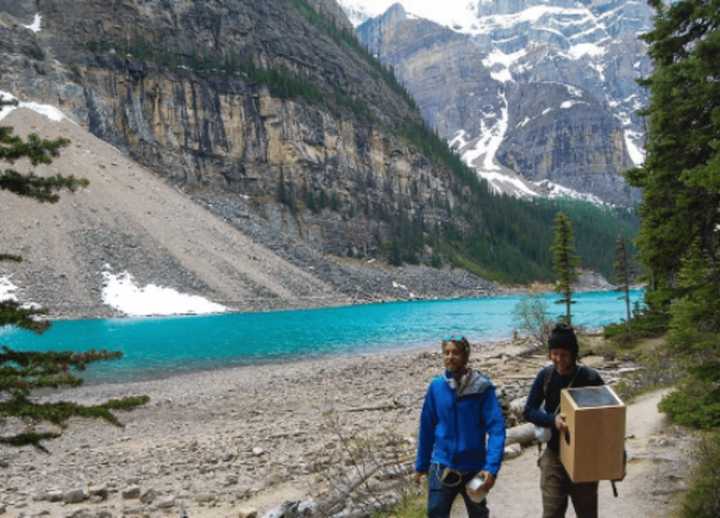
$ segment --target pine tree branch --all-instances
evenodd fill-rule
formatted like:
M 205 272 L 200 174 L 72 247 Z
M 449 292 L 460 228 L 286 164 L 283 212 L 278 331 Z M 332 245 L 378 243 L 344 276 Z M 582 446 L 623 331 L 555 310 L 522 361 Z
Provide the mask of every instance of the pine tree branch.
M 60 433 L 46 432 L 42 433 L 32 432 L 25 432 L 12 436 L 0 437 L 0 444 L 4 444 L 16 447 L 28 446 L 30 445 L 43 452 L 49 454 L 49 450 L 42 445 L 42 441 L 54 439 L 60 436 Z
M 6 161 L 12 163 L 21 158 L 28 158 L 34 167 L 40 164 L 50 164 L 53 158 L 59 156 L 59 149 L 66 146 L 71 142 L 67 139 L 61 138 L 50 140 L 41 139 L 37 134 L 30 134 L 25 141 L 20 137 L 12 133 L 12 128 L 8 127 L 0 127 L 0 160 Z
M 22 257 L 17 255 L 0 253 L 0 262 L 4 261 L 9 262 L 15 262 L 19 263 L 22 262 Z
M 33 198 L 41 202 L 55 203 L 60 199 L 56 192 L 63 189 L 74 191 L 81 187 L 87 186 L 89 182 L 85 179 L 81 179 L 70 176 L 66 177 L 59 175 L 47 177 L 40 177 L 33 174 L 23 175 L 11 169 L 0 172 L 0 190 L 7 190 L 19 196 Z
M 39 333 L 41 333 L 48 329 L 50 323 L 35 317 L 46 314 L 46 310 L 21 306 L 18 302 L 11 300 L 0 301 L 0 327 L 7 325 L 13 325 Z
M 13 417 L 30 420 L 36 422 L 48 422 L 64 428 L 68 420 L 73 417 L 102 419 L 118 427 L 124 426 L 110 410 L 129 410 L 145 404 L 149 401 L 149 396 L 132 396 L 120 399 L 111 400 L 98 405 L 83 405 L 73 402 L 64 401 L 49 403 L 41 403 L 33 402 L 24 395 L 15 393 L 10 399 L 0 402 L 0 416 Z

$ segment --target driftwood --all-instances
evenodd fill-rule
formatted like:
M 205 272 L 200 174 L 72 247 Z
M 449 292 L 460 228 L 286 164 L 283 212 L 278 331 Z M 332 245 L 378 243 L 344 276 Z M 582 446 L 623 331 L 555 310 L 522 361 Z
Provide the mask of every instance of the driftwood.
M 392 403 L 380 405 L 361 407 L 351 408 L 343 411 L 351 413 L 357 412 L 380 411 L 385 411 L 397 409 L 406 407 L 395 400 Z
M 535 426 L 530 422 L 510 428 L 506 434 L 506 446 L 517 443 L 524 447 L 529 445 L 536 441 L 534 433 Z
M 353 493 L 367 483 L 370 478 L 377 476 L 381 479 L 389 480 L 388 479 L 401 477 L 413 472 L 412 464 L 407 463 L 407 458 L 400 461 L 406 463 L 398 465 L 396 460 L 382 465 L 373 466 L 368 469 L 363 469 L 361 473 L 345 484 L 338 484 L 335 488 L 334 494 L 322 501 L 318 502 L 317 509 L 321 516 L 328 516 L 343 509 Z M 389 489 L 389 485 L 385 484 L 385 490 Z

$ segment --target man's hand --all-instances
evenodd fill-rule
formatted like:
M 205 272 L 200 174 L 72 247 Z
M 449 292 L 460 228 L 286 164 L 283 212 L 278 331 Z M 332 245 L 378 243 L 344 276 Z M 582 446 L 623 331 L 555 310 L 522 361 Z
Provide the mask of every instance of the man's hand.
M 495 478 L 490 472 L 486 471 L 481 471 L 480 474 L 484 476 L 485 480 L 485 482 L 481 487 L 482 491 L 488 492 L 492 489 L 495 483 Z
M 424 476 L 426 476 L 426 473 L 424 472 L 416 472 L 414 476 L 414 480 L 415 484 L 420 485 L 422 482 Z
M 555 418 L 555 428 L 561 433 L 568 430 L 568 427 L 565 421 L 565 417 L 561 415 L 557 415 Z

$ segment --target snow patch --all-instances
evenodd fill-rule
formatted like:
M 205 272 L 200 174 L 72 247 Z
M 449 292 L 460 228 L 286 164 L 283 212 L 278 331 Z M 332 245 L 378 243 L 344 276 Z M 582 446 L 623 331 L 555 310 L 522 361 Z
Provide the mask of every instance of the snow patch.
M 518 197 L 535 197 L 539 194 L 530 189 L 525 182 L 520 179 L 502 173 L 478 171 L 480 177 L 486 180 L 496 194 L 506 193 Z
M 493 79 L 499 82 L 505 83 L 506 82 L 512 82 L 513 78 L 508 68 L 506 68 L 499 71 L 494 71 L 490 74 Z
M 568 100 L 561 103 L 560 108 L 563 109 L 567 109 L 571 108 L 576 105 L 583 104 L 588 104 L 587 102 L 583 101 L 572 100 Z
M 36 112 L 55 122 L 59 122 L 68 118 L 58 109 L 51 105 L 41 104 L 34 102 L 26 102 L 20 101 L 13 95 L 7 92 L 0 90 L 0 96 L 6 101 L 18 101 L 17 106 L 3 106 L 0 112 L 0 120 L 2 120 L 11 112 L 18 108 L 25 108 Z
M 454 138 L 450 140 L 448 144 L 450 148 L 457 149 L 461 149 L 465 147 L 468 143 L 465 137 L 466 135 L 465 130 L 458 130 Z
M 138 286 L 130 273 L 124 272 L 117 275 L 106 271 L 102 273 L 106 283 L 102 290 L 102 296 L 104 303 L 130 316 L 154 316 L 188 314 L 204 314 L 225 312 L 229 309 L 222 305 L 214 303 L 200 296 L 184 294 L 173 289 L 150 284 L 143 287 Z
M 582 193 L 547 180 L 543 180 L 538 182 L 532 182 L 543 191 L 545 197 L 552 199 L 559 198 L 567 198 L 590 202 L 599 206 L 605 206 L 609 205 L 593 194 L 587 193 Z
M 571 56 L 572 59 L 577 60 L 585 56 L 594 57 L 601 57 L 605 55 L 606 49 L 597 45 L 593 43 L 584 43 L 580 44 L 574 45 L 568 49 L 567 53 Z
M 0 276 L 0 301 L 10 300 L 14 301 L 18 300 L 14 292 L 18 289 L 10 280 L 8 276 Z
M 574 86 L 568 84 L 564 84 L 567 89 L 568 93 L 574 97 L 578 97 L 579 98 L 583 97 L 583 95 L 582 90 Z
M 527 51 L 523 49 L 513 53 L 507 54 L 498 49 L 494 49 L 482 62 L 486 67 L 490 68 L 494 65 L 499 64 L 505 67 L 509 67 L 522 58 L 527 55 Z
M 41 31 L 41 23 L 42 19 L 41 15 L 38 13 L 34 15 L 34 17 L 33 22 L 29 25 L 24 25 L 22 26 L 30 30 L 35 33 L 37 33 Z
M 639 166 L 643 164 L 645 159 L 645 151 L 640 146 L 636 144 L 636 140 L 640 138 L 640 134 L 641 133 L 629 130 L 624 130 L 624 136 L 625 142 L 628 153 L 631 159 L 636 166 Z
M 462 155 L 463 160 L 471 167 L 475 168 L 479 172 L 501 171 L 500 165 L 495 163 L 495 156 L 503 140 L 508 127 L 508 104 L 506 96 L 503 91 L 500 96 L 502 104 L 499 120 L 492 126 L 486 126 L 485 120 L 481 121 L 481 136 L 477 141 L 472 149 L 465 151 Z M 482 163 L 479 165 L 475 163 L 482 158 Z
M 407 287 L 407 286 L 404 285 L 396 282 L 397 281 L 393 281 L 392 283 L 392 287 L 396 289 L 401 289 L 407 291 L 409 291 Z

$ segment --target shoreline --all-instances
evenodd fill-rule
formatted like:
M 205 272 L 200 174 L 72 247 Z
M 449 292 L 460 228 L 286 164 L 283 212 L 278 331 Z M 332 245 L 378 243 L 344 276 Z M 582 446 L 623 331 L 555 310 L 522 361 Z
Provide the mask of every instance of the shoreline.
M 470 292 L 447 297 L 443 296 L 418 296 L 409 298 L 393 297 L 378 299 L 358 299 L 347 302 L 331 302 L 327 304 L 309 305 L 292 305 L 244 310 L 240 309 L 231 309 L 221 312 L 132 315 L 122 314 L 110 306 L 107 308 L 113 313 L 109 316 L 100 312 L 93 312 L 78 316 L 67 313 L 54 314 L 48 313 L 47 320 L 54 321 L 109 320 L 156 319 L 183 317 L 200 317 L 242 314 L 275 313 L 279 312 L 347 308 L 351 308 L 356 306 L 377 305 L 412 302 L 456 301 L 466 299 L 478 299 L 492 297 L 531 295 L 548 295 L 556 292 L 551 289 L 536 291 L 532 286 L 512 287 L 498 285 L 497 291 Z M 575 290 L 574 293 L 610 293 L 620 290 L 593 286 Z M 644 285 L 632 286 L 630 292 L 644 290 Z
M 166 374 L 134 379 L 97 379 L 90 377 L 88 381 L 83 382 L 82 387 L 94 387 L 106 385 L 123 385 L 167 380 L 206 373 L 210 376 L 212 372 L 220 371 L 243 370 L 247 369 L 288 366 L 327 362 L 342 359 L 351 360 L 361 358 L 377 359 L 381 356 L 394 355 L 405 355 L 412 356 L 440 351 L 440 337 L 435 344 L 390 345 L 382 346 L 375 349 L 352 349 L 308 355 L 289 356 L 275 359 L 263 359 L 251 362 L 193 368 L 181 371 L 161 371 Z M 494 348 L 508 345 L 512 342 L 510 338 L 489 338 L 477 343 L 476 347 L 481 353 L 487 348 Z M 85 372 L 91 372 L 93 367 L 89 367 Z M 529 337 L 519 336 L 520 341 Z

